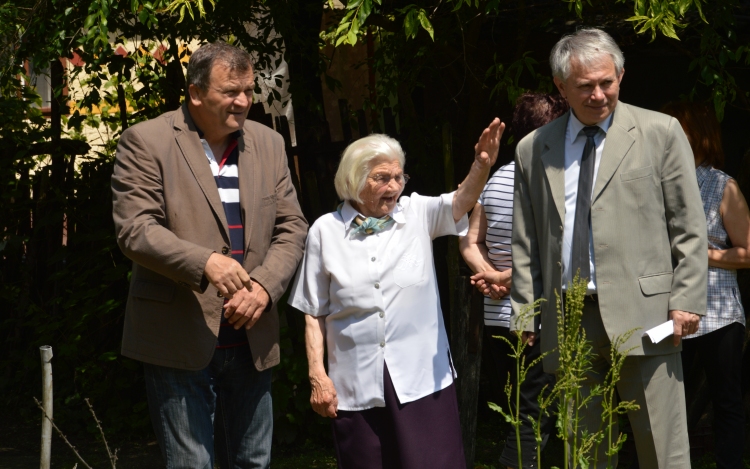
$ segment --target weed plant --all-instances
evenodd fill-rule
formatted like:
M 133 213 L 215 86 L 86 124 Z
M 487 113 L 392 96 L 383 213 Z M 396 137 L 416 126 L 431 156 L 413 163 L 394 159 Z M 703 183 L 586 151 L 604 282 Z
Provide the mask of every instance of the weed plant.
M 558 325 L 557 330 L 558 347 L 527 363 L 524 352 L 527 345 L 519 333 L 515 345 L 508 339 L 501 337 L 511 348 L 510 356 L 516 360 L 515 380 L 516 386 L 512 385 L 510 375 L 505 388 L 509 411 L 493 403 L 489 403 L 490 408 L 501 413 L 515 431 L 518 454 L 518 468 L 523 467 L 520 434 L 523 417 L 519 409 L 521 384 L 525 379 L 530 368 L 536 365 L 550 353 L 558 353 L 559 367 L 556 373 L 556 383 L 550 391 L 544 388 L 537 398 L 540 410 L 536 418 L 527 416 L 534 431 L 537 449 L 537 463 L 541 468 L 541 420 L 557 404 L 557 429 L 559 438 L 564 442 L 564 469 L 597 467 L 600 444 L 606 443 L 607 469 L 613 469 L 617 456 L 627 437 L 621 433 L 613 435 L 618 416 L 640 409 L 634 401 L 616 402 L 616 387 L 626 355 L 634 349 L 620 350 L 636 329 L 631 330 L 611 340 L 609 368 L 602 383 L 586 387 L 586 382 L 592 373 L 593 349 L 582 326 L 583 310 L 588 281 L 576 275 L 573 281 L 566 291 L 564 303 L 556 290 L 556 296 Z M 600 402 L 602 407 L 602 415 L 600 424 L 596 431 L 584 427 L 582 413 L 586 407 Z M 515 328 L 521 332 L 539 313 L 540 299 L 530 305 L 526 305 L 515 319 Z

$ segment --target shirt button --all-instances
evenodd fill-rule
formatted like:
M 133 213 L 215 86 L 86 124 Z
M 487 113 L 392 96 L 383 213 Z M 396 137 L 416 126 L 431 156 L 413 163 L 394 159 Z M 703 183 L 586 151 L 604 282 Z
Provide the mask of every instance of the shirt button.
M 376 257 L 371 257 L 371 261 L 373 262 L 376 261 Z
M 374 287 L 377 289 L 381 288 L 380 287 L 380 284 L 379 283 L 375 283 Z
M 385 343 L 384 341 L 380 343 L 381 348 L 382 347 L 385 347 Z
M 380 318 L 383 318 L 384 316 L 384 312 L 380 312 L 379 315 Z

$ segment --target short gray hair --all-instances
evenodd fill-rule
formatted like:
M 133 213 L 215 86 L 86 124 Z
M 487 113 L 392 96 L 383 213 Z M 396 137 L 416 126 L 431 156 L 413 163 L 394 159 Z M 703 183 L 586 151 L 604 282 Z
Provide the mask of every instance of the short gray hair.
M 570 74 L 571 62 L 575 59 L 582 65 L 587 67 L 601 60 L 602 55 L 609 55 L 614 63 L 616 74 L 620 75 L 624 67 L 624 55 L 612 37 L 604 31 L 594 28 L 584 28 L 570 35 L 565 36 L 556 43 L 550 54 L 550 64 L 553 76 L 563 81 L 567 80 Z
M 405 155 L 398 141 L 384 134 L 372 134 L 350 143 L 342 154 L 338 169 L 335 176 L 334 183 L 339 199 L 363 203 L 359 196 L 364 188 L 367 177 L 371 171 L 370 164 L 375 158 L 382 157 L 392 160 L 398 160 L 403 170 L 405 163 Z
M 187 68 L 187 87 L 192 84 L 203 90 L 207 89 L 210 83 L 210 73 L 217 61 L 228 67 L 231 72 L 235 72 L 244 73 L 252 69 L 252 59 L 249 53 L 235 46 L 220 41 L 211 43 L 202 46 L 192 53 Z

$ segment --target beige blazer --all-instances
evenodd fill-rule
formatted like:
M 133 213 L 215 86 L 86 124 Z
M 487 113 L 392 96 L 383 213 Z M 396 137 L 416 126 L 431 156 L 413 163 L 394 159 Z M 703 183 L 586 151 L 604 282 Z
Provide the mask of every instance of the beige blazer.
M 185 106 L 178 110 L 136 125 L 123 132 L 117 150 L 114 173 L 112 177 L 113 213 L 118 244 L 126 256 L 134 261 L 125 317 L 122 350 L 123 355 L 148 363 L 188 370 L 199 370 L 207 366 L 214 352 L 224 301 L 202 273 L 207 259 L 213 252 L 230 254 L 229 230 L 217 187 L 196 129 Z M 276 307 L 302 256 L 308 225 L 301 212 L 290 176 L 282 136 L 260 124 L 246 120 L 239 143 L 239 184 L 241 209 L 244 223 L 245 255 L 243 265 L 253 279 L 268 291 L 273 304 L 247 333 L 256 368 L 261 371 L 279 363 L 279 322 Z
M 640 328 L 626 344 L 624 348 L 637 347 L 631 355 L 651 355 L 673 353 L 681 350 L 668 338 L 655 345 L 642 337 L 643 331 L 667 321 L 669 310 L 681 310 L 704 315 L 706 307 L 707 232 L 690 145 L 678 121 L 664 114 L 642 109 L 619 102 L 614 113 L 613 122 L 608 132 L 592 197 L 591 221 L 593 237 L 597 289 L 602 320 L 610 339 L 633 328 Z M 541 345 L 544 352 L 557 347 L 557 322 L 555 292 L 562 289 L 562 249 L 565 192 L 564 185 L 565 137 L 569 113 L 526 136 L 518 145 L 516 152 L 514 208 L 512 243 L 513 269 L 511 300 L 513 310 L 511 328 L 521 308 L 539 298 L 546 300 L 541 307 Z M 553 353 L 545 361 L 545 370 L 557 369 L 557 358 Z

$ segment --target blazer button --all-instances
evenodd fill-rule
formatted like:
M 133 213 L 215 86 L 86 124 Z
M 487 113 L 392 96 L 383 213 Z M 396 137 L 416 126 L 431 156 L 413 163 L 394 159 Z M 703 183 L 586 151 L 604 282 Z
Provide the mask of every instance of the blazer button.
M 225 255 L 229 253 L 229 248 L 225 246 L 224 246 L 221 251 L 223 255 L 224 254 Z

